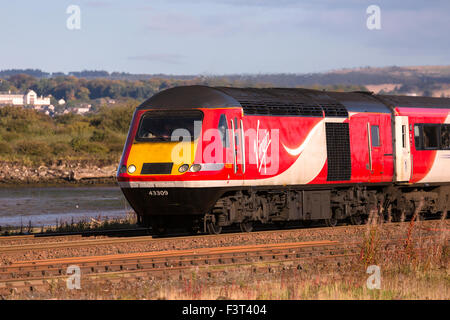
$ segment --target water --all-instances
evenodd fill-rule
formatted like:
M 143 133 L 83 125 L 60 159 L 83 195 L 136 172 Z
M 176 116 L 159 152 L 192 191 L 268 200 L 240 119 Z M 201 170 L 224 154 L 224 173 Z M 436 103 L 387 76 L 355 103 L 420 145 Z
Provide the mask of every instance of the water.
M 98 217 L 103 218 L 124 218 L 128 212 L 132 210 L 118 187 L 28 187 L 24 188 L 0 188 L 0 226 L 13 226 L 28 225 L 30 221 L 33 226 L 52 225 L 56 225 L 56 220 L 68 222 L 74 221 L 87 220 L 91 217 L 97 219 Z

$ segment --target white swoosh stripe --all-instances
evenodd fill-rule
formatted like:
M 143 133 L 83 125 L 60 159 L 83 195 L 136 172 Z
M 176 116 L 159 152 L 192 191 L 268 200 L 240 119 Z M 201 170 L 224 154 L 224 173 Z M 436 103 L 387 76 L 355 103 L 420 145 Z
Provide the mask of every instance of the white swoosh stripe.
M 320 126 L 322 124 L 323 120 L 320 120 L 310 132 L 302 144 L 298 147 L 294 149 L 293 149 L 286 147 L 283 143 L 283 146 L 288 153 L 293 156 L 297 156 L 303 151 L 307 144 L 311 139 Z

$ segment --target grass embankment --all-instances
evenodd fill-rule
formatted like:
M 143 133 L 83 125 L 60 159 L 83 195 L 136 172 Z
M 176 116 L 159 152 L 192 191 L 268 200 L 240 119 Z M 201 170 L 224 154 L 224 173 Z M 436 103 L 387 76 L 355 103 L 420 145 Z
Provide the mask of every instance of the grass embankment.
M 361 247 L 361 255 L 348 263 L 344 263 L 324 265 L 316 263 L 273 273 L 256 274 L 249 269 L 231 270 L 222 274 L 209 278 L 206 272 L 199 273 L 193 272 L 188 280 L 181 281 L 173 280 L 167 281 L 142 282 L 123 287 L 113 287 L 104 294 L 95 291 L 95 285 L 92 289 L 91 298 L 96 294 L 109 298 L 126 299 L 241 299 L 341 299 L 379 299 L 383 300 L 402 299 L 450 299 L 449 249 L 446 242 L 447 238 L 444 228 L 440 237 L 434 240 L 425 252 L 420 253 L 416 247 L 411 246 L 411 237 L 420 237 L 420 230 L 414 227 L 405 229 L 406 238 L 402 248 L 387 253 L 377 237 L 383 225 L 368 226 L 366 236 Z M 380 289 L 369 289 L 367 285 L 368 278 L 372 275 L 366 272 L 369 265 L 380 266 Z M 424 244 L 428 239 L 419 240 L 419 245 Z
M 184 299 L 189 300 L 204 299 L 208 300 L 225 299 L 248 299 L 252 300 L 279 299 L 378 299 L 382 300 L 405 299 L 450 299 L 449 249 L 448 244 L 448 223 L 441 219 L 437 238 L 430 239 L 421 235 L 423 229 L 414 222 L 406 225 L 400 236 L 401 240 L 400 245 L 393 250 L 387 251 L 379 236 L 384 228 L 382 224 L 369 224 L 361 242 L 360 253 L 354 258 L 338 262 L 332 258 L 326 263 L 322 260 L 307 262 L 303 261 L 280 268 L 271 268 L 265 267 L 255 272 L 254 265 L 237 267 L 213 266 L 203 269 L 192 269 L 181 276 L 177 274 L 169 274 L 156 278 L 134 278 L 102 282 L 83 282 L 81 290 L 67 290 L 64 285 L 52 287 L 48 292 L 18 293 L 7 298 L 14 299 L 20 298 L 31 299 Z M 369 278 L 373 275 L 366 273 L 370 264 L 380 267 L 380 288 L 370 289 L 367 284 Z M 418 250 L 426 244 L 426 250 Z
M 26 166 L 30 166 L 42 164 L 56 164 L 56 163 L 76 160 L 101 161 L 107 164 L 115 163 L 119 161 L 129 127 L 133 111 L 137 104 L 134 100 L 111 107 L 102 107 L 97 113 L 83 116 L 70 113 L 53 118 L 37 111 L 20 107 L 6 107 L 0 108 L 0 161 L 20 164 Z
M 95 231 L 101 231 L 116 230 L 136 228 L 137 226 L 137 218 L 135 212 L 129 211 L 124 218 L 111 218 L 105 217 L 103 218 L 99 216 L 97 219 L 91 218 L 86 218 L 76 222 L 72 218 L 71 222 L 55 220 L 55 225 L 43 226 L 33 226 L 31 222 L 27 225 L 4 227 L 0 227 L 0 236 L 5 236 L 28 235 L 34 234 L 73 233 L 77 233 Z
M 450 299 L 450 287 L 448 231 L 442 218 L 440 231 L 437 238 L 431 240 L 421 236 L 421 230 L 413 221 L 404 229 L 404 239 L 400 247 L 388 252 L 378 237 L 383 228 L 382 224 L 370 224 L 362 242 L 360 256 L 347 263 L 334 263 L 323 265 L 319 262 L 285 270 L 255 274 L 251 269 L 235 269 L 216 276 L 209 277 L 207 271 L 199 273 L 194 271 L 187 280 L 179 280 L 140 282 L 126 286 L 113 286 L 104 293 L 97 292 L 94 285 L 88 296 L 93 297 L 97 294 L 101 297 L 123 299 L 254 299 L 378 299 L 386 300 L 399 299 Z M 371 264 L 380 267 L 380 288 L 369 289 L 367 283 L 371 274 L 366 272 Z M 426 251 L 419 251 L 420 247 L 427 243 Z M 412 241 L 412 237 L 420 239 Z

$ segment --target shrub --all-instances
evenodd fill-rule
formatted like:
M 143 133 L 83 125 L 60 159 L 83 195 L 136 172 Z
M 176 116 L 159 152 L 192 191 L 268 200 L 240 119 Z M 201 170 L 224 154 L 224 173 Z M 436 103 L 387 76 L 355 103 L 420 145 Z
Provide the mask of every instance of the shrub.
M 100 143 L 92 142 L 93 143 L 88 143 L 84 145 L 82 145 L 81 150 L 87 153 L 92 154 L 105 154 L 109 152 L 108 148 L 104 145 Z
M 55 143 L 51 143 L 50 146 L 52 154 L 57 155 L 64 155 L 68 154 L 72 152 L 72 148 L 71 147 L 68 143 L 58 142 L 53 142 Z
M 90 139 L 90 141 L 97 142 L 102 142 L 106 140 L 107 135 L 105 131 L 94 130 L 94 131 Z
M 0 141 L 0 154 L 9 154 L 14 151 L 10 144 L 4 141 Z
M 7 142 L 9 142 L 13 140 L 18 137 L 17 133 L 11 132 L 4 132 L 1 134 L 2 140 L 3 140 Z
M 37 141 L 27 140 L 25 141 L 20 141 L 16 144 L 15 149 L 17 153 L 21 155 L 38 156 L 43 156 L 48 155 L 51 151 L 51 150 L 47 143 L 46 143 L 42 141 Z
M 87 140 L 81 137 L 75 137 L 70 141 L 70 145 L 74 151 L 78 152 L 82 151 L 83 146 L 89 143 Z
M 79 137 L 76 137 L 71 140 L 70 144 L 73 150 L 77 152 L 85 152 L 89 154 L 103 154 L 108 152 L 109 151 L 107 147 L 103 144 L 98 142 L 90 142 L 87 140 L 83 138 Z
M 110 152 L 117 153 L 121 153 L 123 150 L 125 142 L 117 142 L 113 143 L 107 144 L 107 148 L 108 147 Z

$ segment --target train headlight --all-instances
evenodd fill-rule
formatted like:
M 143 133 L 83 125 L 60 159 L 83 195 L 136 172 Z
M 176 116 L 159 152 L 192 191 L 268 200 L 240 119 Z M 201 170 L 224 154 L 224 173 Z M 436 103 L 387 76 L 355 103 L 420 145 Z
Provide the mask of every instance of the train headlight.
M 190 171 L 193 172 L 197 172 L 201 170 L 201 165 L 199 164 L 194 164 L 190 167 Z
M 185 172 L 189 169 L 189 165 L 188 164 L 184 164 L 180 166 L 178 170 L 180 173 L 184 173 Z
M 128 165 L 128 172 L 131 174 L 135 172 L 136 171 L 136 167 L 134 165 L 130 165 L 129 167 Z

